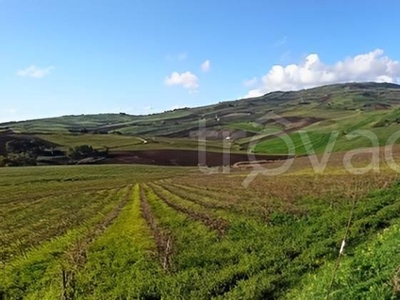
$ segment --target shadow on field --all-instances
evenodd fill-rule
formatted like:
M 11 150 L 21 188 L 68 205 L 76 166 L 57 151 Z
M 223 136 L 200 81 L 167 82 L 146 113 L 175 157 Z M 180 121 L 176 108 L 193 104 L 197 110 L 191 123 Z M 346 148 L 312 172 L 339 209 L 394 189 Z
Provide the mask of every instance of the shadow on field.
M 247 154 L 241 154 L 233 153 L 229 154 L 229 161 L 224 161 L 224 154 L 216 152 L 207 152 L 188 150 L 178 150 L 168 149 L 166 150 L 153 150 L 114 152 L 110 153 L 108 158 L 102 163 L 115 164 L 150 164 L 168 166 L 196 166 L 200 165 L 213 166 L 220 166 L 229 164 L 232 165 L 241 162 L 246 162 L 250 160 Z M 286 159 L 287 156 L 256 155 L 256 160 L 277 160 Z

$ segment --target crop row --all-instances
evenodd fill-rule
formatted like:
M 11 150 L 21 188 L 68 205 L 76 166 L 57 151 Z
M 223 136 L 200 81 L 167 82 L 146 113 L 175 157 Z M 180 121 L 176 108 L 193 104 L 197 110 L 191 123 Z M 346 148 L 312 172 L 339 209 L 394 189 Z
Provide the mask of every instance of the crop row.
M 50 239 L 64 234 L 68 230 L 82 224 L 93 216 L 105 205 L 118 201 L 119 195 L 117 190 L 111 190 L 80 194 L 66 193 L 58 197 L 49 197 L 43 198 L 37 201 L 26 203 L 18 203 L 18 205 L 10 206 L 4 213 L 0 227 L 1 230 L 0 239 L 4 246 L 0 249 L 1 260 L 4 264 L 10 259 L 19 255 L 24 255 L 33 247 L 37 247 L 42 243 Z
M 0 295 L 5 298 L 86 299 L 265 299 L 284 298 L 286 293 L 307 295 L 310 287 L 317 287 L 317 296 L 323 298 L 328 288 L 331 271 L 342 241 L 353 199 L 357 202 L 347 241 L 343 273 L 334 282 L 332 295 L 347 295 L 351 281 L 342 278 L 358 266 L 377 268 L 378 261 L 365 254 L 365 246 L 377 255 L 398 255 L 394 238 L 398 236 L 398 226 L 400 219 L 399 185 L 388 183 L 385 189 L 368 193 L 371 187 L 356 184 L 358 188 L 327 199 L 318 190 L 318 183 L 304 188 L 310 192 L 300 197 L 300 182 L 288 176 L 286 186 L 294 183 L 297 187 L 287 188 L 295 194 L 280 203 L 275 202 L 279 196 L 269 191 L 273 180 L 244 191 L 233 184 L 227 185 L 218 192 L 219 177 L 205 188 L 202 177 L 197 182 L 189 178 L 181 178 L 181 182 L 170 180 L 127 186 L 123 189 L 86 194 L 80 202 L 97 202 L 95 206 L 74 207 L 72 194 L 66 203 L 56 198 L 43 199 L 24 208 L 16 207 L 13 213 L 17 216 L 32 207 L 35 212 L 45 214 L 42 206 L 47 202 L 50 219 L 65 217 L 57 208 L 69 209 L 85 219 L 85 223 L 70 224 L 54 238 L 49 237 L 30 250 L 7 263 L 0 272 Z M 399 267 L 397 261 L 387 264 L 382 275 L 374 277 L 375 295 L 386 296 L 392 293 L 398 278 L 396 271 Z M 384 236 L 391 241 L 386 248 L 377 243 L 369 244 L 367 240 L 381 233 L 384 228 L 391 228 Z M 363 281 L 368 279 L 353 273 L 358 290 L 364 290 Z M 305 276 L 314 273 L 324 279 L 318 282 Z M 78 211 L 87 209 L 93 209 L 92 214 L 80 215 Z M 343 183 L 344 178 L 336 178 L 335 184 Z M 351 260 L 356 254 L 362 261 Z M 325 177 L 317 182 L 325 184 Z M 377 185 L 386 185 L 382 179 Z M 283 183 L 276 183 L 282 189 Z
M 85 266 L 79 269 L 75 276 L 75 282 L 72 295 L 74 299 L 105 299 L 140 298 L 151 299 L 157 295 L 157 279 L 164 273 L 156 258 L 156 247 L 151 230 L 143 216 L 139 185 L 135 185 L 128 203 L 122 210 L 119 216 L 111 226 L 89 246 Z
M 201 222 L 213 230 L 216 230 L 220 236 L 223 236 L 225 232 L 228 225 L 228 222 L 224 219 L 220 217 L 214 216 L 209 212 L 202 206 L 197 203 L 192 202 L 186 199 L 182 198 L 177 195 L 170 192 L 164 188 L 158 186 L 154 184 L 150 184 L 153 191 L 157 196 L 157 197 L 163 201 L 169 206 L 176 210 L 185 214 L 193 219 Z M 204 212 L 205 209 L 208 212 Z
M 236 253 L 236 264 L 229 265 L 239 271 L 231 277 L 223 277 L 224 267 L 214 274 L 209 274 L 213 279 L 216 273 L 220 277 L 214 281 L 221 283 L 223 287 L 214 285 L 208 286 L 212 295 L 226 299 L 248 298 L 257 299 L 281 297 L 287 288 L 299 282 L 294 278 L 300 278 L 306 273 L 312 272 L 317 269 L 327 260 L 333 260 L 340 246 L 341 239 L 350 208 L 350 202 L 342 200 L 333 207 L 326 205 L 325 201 L 316 201 L 306 198 L 300 201 L 301 205 L 307 206 L 308 214 L 303 216 L 286 213 L 275 213 L 271 225 L 267 227 L 251 219 L 239 219 L 235 222 L 231 222 L 222 240 L 213 243 L 213 247 L 219 248 L 223 244 L 229 244 L 229 250 Z M 360 203 L 357 207 L 355 214 L 355 219 L 352 225 L 348 248 L 349 254 L 377 231 L 388 226 L 395 220 L 400 218 L 399 202 L 396 197 L 397 187 L 393 186 L 389 191 L 379 191 L 365 197 L 355 191 L 356 196 Z M 191 211 L 182 208 L 188 200 L 173 194 L 171 188 L 165 188 L 165 182 L 160 186 L 152 184 L 150 192 L 159 200 L 163 201 L 169 208 L 189 216 L 193 214 L 193 210 L 205 211 L 198 202 L 190 205 Z M 173 261 L 177 261 L 184 250 L 177 247 L 177 253 Z M 198 237 L 198 243 L 204 240 L 204 236 Z M 247 261 L 245 266 L 240 265 L 243 260 Z M 185 269 L 180 266 L 179 270 Z M 202 268 L 198 265 L 196 269 Z
M 49 240 L 29 250 L 25 250 L 24 255 L 17 256 L 3 266 L 0 272 L 0 293 L 7 299 L 19 298 L 23 296 L 29 298 L 36 299 L 41 297 L 54 298 L 56 294 L 60 297 L 61 281 L 62 272 L 67 266 L 71 266 L 71 261 L 79 261 L 86 250 L 85 246 L 105 229 L 116 217 L 121 208 L 126 202 L 126 195 L 129 191 L 128 187 L 107 195 L 106 193 L 100 207 L 91 207 L 92 215 L 88 215 L 83 224 L 76 226 L 71 224 L 65 232 L 60 234 L 55 238 Z M 82 203 L 86 199 L 80 199 Z
M 201 188 L 190 187 L 172 183 L 161 183 L 160 185 L 165 189 L 183 198 L 187 199 L 207 208 L 215 210 L 224 210 L 226 215 L 234 219 L 241 217 L 261 219 L 266 219 L 266 206 L 270 205 L 271 201 L 267 202 L 255 195 L 249 196 L 247 197 L 242 194 L 240 195 L 235 195 L 235 191 L 231 189 L 230 193 L 218 192 Z
M 147 197 L 144 191 L 143 186 L 140 190 L 141 209 L 144 218 L 145 218 L 148 225 L 152 231 L 153 237 L 157 246 L 158 256 L 164 270 L 165 271 L 169 271 L 171 264 L 171 257 L 173 249 L 172 239 L 169 233 L 164 230 L 160 228 L 158 222 L 154 216 L 148 203 Z
M 174 245 L 171 273 L 160 280 L 168 283 L 168 290 L 162 283 L 158 287 L 160 296 L 167 299 L 182 298 L 189 299 L 204 298 L 204 295 L 218 295 L 241 278 L 243 273 L 243 265 L 239 266 L 237 261 L 238 255 L 238 249 L 233 242 L 227 240 L 219 235 L 217 230 L 213 230 L 192 210 L 186 209 L 181 206 L 182 198 L 177 206 L 178 198 L 168 199 L 167 203 L 165 193 L 161 198 L 159 194 L 165 191 L 153 186 L 144 186 L 149 205 L 160 226 L 170 232 Z

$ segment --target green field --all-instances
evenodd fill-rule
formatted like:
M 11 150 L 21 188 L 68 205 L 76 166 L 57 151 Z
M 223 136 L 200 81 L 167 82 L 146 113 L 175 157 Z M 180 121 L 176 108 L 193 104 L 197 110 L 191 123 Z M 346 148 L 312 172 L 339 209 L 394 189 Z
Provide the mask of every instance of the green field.
M 133 136 L 119 135 L 83 134 L 47 134 L 45 135 L 37 135 L 35 136 L 41 139 L 56 144 L 62 149 L 67 150 L 68 148 L 83 145 L 90 145 L 97 149 L 102 149 L 107 148 L 110 152 L 117 151 L 151 150 L 154 149 L 178 149 L 197 150 L 199 143 L 198 139 L 180 138 L 153 137 L 149 138 L 142 138 Z M 223 141 L 219 140 L 211 140 L 206 143 L 207 150 L 219 152 L 224 149 Z M 233 144 L 232 150 L 238 149 Z
M 354 83 L 328 86 L 294 92 L 275 92 L 256 98 L 224 102 L 203 107 L 181 109 L 145 116 L 118 114 L 83 115 L 0 124 L 0 214 L 0 299 L 186 299 L 302 299 L 400 299 L 400 182 L 397 174 L 388 163 L 386 155 L 379 147 L 379 172 L 353 176 L 343 167 L 344 151 L 387 144 L 390 137 L 400 131 L 400 86 L 388 84 Z M 203 129 L 207 136 L 206 151 L 219 153 L 229 148 L 232 153 L 255 152 L 273 154 L 288 154 L 285 138 L 291 141 L 296 158 L 289 170 L 282 175 L 264 176 L 258 173 L 291 161 L 269 160 L 258 169 L 244 161 L 228 168 L 208 166 L 199 168 L 134 165 L 130 163 L 170 163 L 196 166 L 198 157 L 179 150 L 197 150 Z M 324 173 L 317 175 L 307 154 L 323 154 L 334 132 L 337 138 L 329 151 L 331 155 Z M 351 162 L 356 168 L 367 167 L 371 161 L 370 153 L 360 153 Z M 400 147 L 394 146 L 394 161 L 400 163 Z M 64 164 L 69 166 L 12 167 L 12 166 Z M 376 137 L 375 144 L 365 135 L 366 131 Z M 257 175 L 246 185 L 249 174 Z M 81 163 L 101 163 L 85 166 Z
M 369 130 L 378 137 L 379 145 L 386 145 L 389 137 L 400 129 L 400 86 L 392 84 L 364 83 L 350 83 L 326 86 L 294 92 L 274 92 L 255 98 L 221 102 L 210 106 L 179 109 L 151 115 L 136 116 L 123 113 L 115 114 L 82 115 L 4 123 L 0 125 L 0 149 L 5 147 L 1 139 L 5 135 L 10 134 L 42 139 L 53 143 L 64 149 L 81 145 L 89 145 L 96 149 L 107 148 L 111 151 L 124 151 L 162 149 L 186 149 L 193 150 L 198 148 L 197 136 L 205 129 L 214 136 L 209 138 L 208 145 L 211 151 L 222 151 L 224 139 L 228 136 L 232 146 L 232 151 L 241 152 L 253 151 L 257 153 L 276 154 L 286 154 L 288 151 L 286 143 L 282 141 L 282 134 L 293 140 L 296 155 L 304 155 L 311 144 L 317 154 L 324 152 L 332 132 L 338 132 L 339 136 L 332 151 L 337 152 L 357 148 L 374 146 L 369 139 L 364 137 L 354 138 L 354 130 Z M 307 132 L 310 142 L 304 141 L 299 134 L 300 130 Z
M 311 145 L 316 153 L 323 153 L 328 145 L 332 134 L 337 134 L 332 151 L 336 152 L 349 150 L 366 147 L 385 146 L 388 142 L 390 137 L 400 130 L 400 125 L 392 120 L 390 124 L 384 125 L 379 124 L 382 120 L 393 119 L 392 114 L 397 116 L 397 112 L 378 111 L 368 112 L 363 112 L 359 111 L 358 113 L 344 117 L 332 119 L 307 126 L 301 129 L 308 138 L 310 142 L 301 137 L 301 133 L 297 131 L 287 134 L 294 146 L 295 154 L 300 155 L 307 154 L 307 146 Z M 253 148 L 255 152 L 277 154 L 288 153 L 289 144 L 285 140 L 280 137 L 271 137 L 267 139 L 258 141 Z M 377 143 L 375 146 L 368 136 L 357 136 L 357 131 L 363 130 L 372 133 L 377 139 Z
M 38 135 L 38 137 L 42 139 L 53 143 L 65 148 L 73 147 L 83 145 L 90 145 L 96 148 L 107 148 L 111 149 L 134 147 L 143 144 L 142 140 L 135 137 L 129 136 L 112 135 L 90 134 L 77 134 L 73 135 L 69 134 L 49 134 L 45 135 Z
M 345 299 L 349 294 L 351 299 L 396 299 L 400 292 L 395 283 L 399 281 L 400 255 L 398 244 L 400 237 L 400 187 L 395 174 L 365 175 L 361 177 L 342 173 L 331 173 L 321 176 L 288 174 L 270 178 L 259 176 L 246 190 L 241 184 L 247 173 L 240 170 L 227 175 L 203 175 L 193 168 L 167 168 L 144 166 L 92 166 L 9 168 L 0 168 L 1 245 L 0 294 L 3 299 L 145 299 L 310 299 L 323 299 L 330 293 L 330 299 Z M 332 273 L 354 200 L 356 205 L 346 243 L 345 254 L 331 286 Z

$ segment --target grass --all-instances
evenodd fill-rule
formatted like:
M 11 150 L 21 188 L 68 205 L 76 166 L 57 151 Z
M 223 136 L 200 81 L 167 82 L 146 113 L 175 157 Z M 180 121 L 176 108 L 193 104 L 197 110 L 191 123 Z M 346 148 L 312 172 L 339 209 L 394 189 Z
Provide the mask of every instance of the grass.
M 34 247 L 42 242 L 57 236 L 61 235 L 69 229 L 81 224 L 104 206 L 115 201 L 115 191 L 109 191 L 93 193 L 71 194 L 62 195 L 57 197 L 53 196 L 45 197 L 17 205 L 7 206 L 4 213 L 8 214 L 0 228 L 2 233 L 0 237 L 2 244 L 6 244 L 6 241 L 11 240 L 15 242 L 7 247 L 2 247 L 0 252 L 2 263 L 11 258 L 29 251 L 29 247 Z
M 109 201 L 102 208 L 92 211 L 94 215 L 86 219 L 84 224 L 79 226 L 69 223 L 70 227 L 65 233 L 59 231 L 59 236 L 31 249 L 25 247 L 23 255 L 18 256 L 9 261 L 3 261 L 3 267 L 0 271 L 0 294 L 10 299 L 15 299 L 23 297 L 29 299 L 35 299 L 44 297 L 46 299 L 52 299 L 62 294 L 60 282 L 56 279 L 61 277 L 61 272 L 63 268 L 63 261 L 66 254 L 73 246 L 76 242 L 85 236 L 92 226 L 102 221 L 107 213 L 111 211 L 116 204 L 115 200 L 119 199 L 114 197 L 114 201 Z
M 253 122 L 243 122 L 241 123 L 230 123 L 228 126 L 228 128 L 232 129 L 241 130 L 253 133 L 260 133 L 264 130 L 273 131 L 273 130 L 278 132 L 282 129 L 276 126 L 260 126 L 257 124 Z
M 316 153 L 323 153 L 327 147 L 332 134 L 336 132 L 338 135 L 332 150 L 334 152 L 346 151 L 364 147 L 383 146 L 389 143 L 389 138 L 400 130 L 400 125 L 393 123 L 387 126 L 379 127 L 375 127 L 375 124 L 381 119 L 385 117 L 387 112 L 378 111 L 376 112 L 369 112 L 357 113 L 355 116 L 345 117 L 308 126 L 302 129 L 307 134 L 312 145 Z M 279 137 L 273 137 L 266 140 L 260 140 L 254 147 L 254 152 L 259 153 L 280 154 L 289 152 L 289 145 L 286 141 Z M 295 155 L 302 155 L 307 154 L 306 148 L 308 143 L 302 140 L 300 133 L 297 131 L 286 135 L 292 142 L 294 146 Z M 376 139 L 376 145 L 364 132 L 360 137 L 356 132 L 360 130 L 369 131 Z
M 356 247 L 350 255 L 346 255 L 341 264 L 336 275 L 334 283 L 334 291 L 330 294 L 330 299 L 342 299 L 346 298 L 351 299 L 359 298 L 380 299 L 397 299 L 393 291 L 399 292 L 398 281 L 398 275 L 400 256 L 398 244 L 400 237 L 400 223 L 396 222 L 383 231 L 376 234 L 369 240 Z M 305 277 L 296 288 L 294 288 L 286 295 L 286 299 L 304 299 L 308 297 L 319 299 L 323 298 L 327 296 L 327 292 L 326 288 L 330 283 L 334 267 L 332 262 L 323 266 L 320 270 Z
M 300 160 L 292 172 L 276 177 L 256 177 L 247 190 L 240 185 L 249 172 L 235 171 L 230 174 L 205 175 L 188 168 L 167 168 L 144 166 L 85 166 L 0 169 L 1 182 L 0 205 L 3 213 L 1 229 L 3 260 L 0 270 L 0 295 L 5 299 L 57 299 L 63 296 L 72 299 L 293 299 L 324 298 L 328 290 L 332 272 L 351 207 L 351 199 L 356 196 L 357 202 L 344 256 L 333 286 L 331 299 L 349 298 L 394 299 L 400 295 L 395 286 L 399 259 L 400 186 L 394 173 L 385 172 L 360 176 L 336 172 L 316 176 L 308 171 L 308 166 Z M 66 279 L 64 286 L 62 279 L 63 271 Z
M 162 272 L 160 267 L 154 258 L 155 244 L 151 238 L 151 234 L 150 230 L 141 214 L 140 203 L 139 186 L 135 185 L 130 202 L 121 213 L 117 221 L 104 232 L 90 247 L 87 254 L 87 261 L 84 267 L 77 274 L 74 279 L 76 281 L 74 293 L 75 298 L 80 299 L 104 299 L 135 298 L 139 295 L 143 298 L 149 299 L 156 296 L 155 280 Z
M 189 139 L 191 131 L 198 131 L 199 120 L 205 120 L 208 130 L 219 132 L 225 130 L 241 130 L 255 136 L 258 141 L 255 151 L 278 154 L 283 154 L 286 148 L 279 139 L 265 139 L 265 129 L 280 130 L 281 124 L 267 123 L 262 126 L 255 126 L 254 122 L 259 121 L 271 112 L 296 123 L 309 132 L 311 137 L 317 139 L 310 142 L 317 144 L 318 151 L 322 151 L 321 141 L 322 135 L 328 135 L 334 130 L 341 133 L 334 151 L 346 150 L 371 145 L 368 139 L 355 139 L 349 142 L 345 135 L 357 129 L 371 129 L 379 138 L 380 145 L 384 145 L 390 135 L 398 130 L 396 119 L 399 115 L 400 99 L 400 89 L 394 85 L 370 83 L 350 83 L 346 84 L 327 86 L 294 92 L 275 92 L 256 98 L 224 102 L 208 106 L 178 110 L 144 116 L 136 116 L 124 114 L 108 114 L 69 116 L 0 124 L 2 128 L 10 128 L 15 131 L 32 135 L 36 134 L 45 139 L 53 141 L 65 147 L 82 144 L 91 144 L 95 147 L 107 147 L 123 150 L 175 148 L 186 149 L 197 149 L 196 140 Z M 99 130 L 111 133 L 120 132 L 125 136 L 112 134 L 95 136 L 91 135 L 68 135 L 70 130 L 80 130 L 84 128 L 90 130 Z M 286 129 L 295 141 L 298 154 L 304 154 L 304 147 L 298 144 L 298 128 L 294 131 L 290 127 Z M 235 150 L 244 151 L 240 148 L 250 142 L 252 138 L 248 136 L 235 141 Z M 161 141 L 144 144 L 133 136 L 144 137 L 150 141 L 154 138 L 167 138 L 169 141 Z M 307 127 L 307 118 L 317 118 L 321 121 Z M 222 149 L 215 142 L 213 148 Z M 301 120 L 306 121 L 303 127 Z
M 74 135 L 70 134 L 50 134 L 46 135 L 39 135 L 38 137 L 44 140 L 46 140 L 61 146 L 62 147 L 68 149 L 68 148 L 83 145 L 90 145 L 95 148 L 109 148 L 110 150 L 118 148 L 124 148 L 133 146 L 143 144 L 143 141 L 135 137 L 127 136 L 116 135 L 110 134 L 111 135 L 93 134 L 78 134 Z

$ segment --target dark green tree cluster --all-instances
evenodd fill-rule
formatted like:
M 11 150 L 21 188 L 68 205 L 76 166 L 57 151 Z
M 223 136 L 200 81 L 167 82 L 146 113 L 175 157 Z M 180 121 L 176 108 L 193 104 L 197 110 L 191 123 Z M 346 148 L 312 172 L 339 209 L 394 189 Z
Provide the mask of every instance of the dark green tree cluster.
M 39 154 L 45 153 L 46 145 L 37 140 L 33 139 L 31 140 L 11 140 L 6 143 L 6 156 L 0 157 L 0 166 L 31 166 L 36 165 L 36 160 Z
M 94 148 L 90 145 L 79 145 L 81 146 L 72 147 L 68 150 L 67 154 L 68 158 L 72 161 L 75 161 L 87 158 L 95 158 L 104 157 L 108 155 L 108 149 L 103 150 L 99 150 Z

